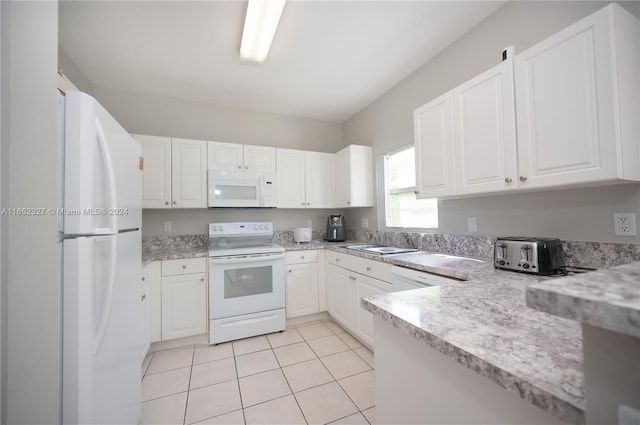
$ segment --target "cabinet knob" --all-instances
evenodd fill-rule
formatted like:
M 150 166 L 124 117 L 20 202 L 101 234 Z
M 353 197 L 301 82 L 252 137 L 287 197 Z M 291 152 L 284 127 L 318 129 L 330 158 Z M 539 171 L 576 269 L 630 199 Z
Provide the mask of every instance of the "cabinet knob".
M 146 298 L 146 294 L 143 294 L 141 297 L 141 301 L 144 301 Z
M 246 171 L 247 170 L 250 168 L 247 166 L 244 167 Z
M 290 269 L 287 271 L 290 273 L 292 273 L 292 270 Z
M 300 204 L 303 206 L 306 204 L 303 202 Z
M 186 265 L 182 265 L 182 269 L 186 269 L 188 267 Z
M 527 177 L 525 176 L 520 176 L 519 179 L 522 183 L 523 182 L 527 180 Z
M 144 282 L 146 280 L 144 276 L 142 276 L 141 280 Z
M 177 205 L 177 201 L 173 201 L 174 206 L 176 203 Z
M 300 258 L 303 259 L 305 258 L 303 254 Z
M 366 269 L 367 271 L 371 271 L 371 267 L 369 266 L 367 266 Z
M 505 183 L 510 183 L 512 182 L 512 178 L 508 177 L 507 177 L 504 179 Z
M 349 205 L 352 203 L 349 201 L 347 201 L 347 204 Z
M 240 165 L 238 165 L 238 169 L 241 170 L 242 168 L 242 166 Z
M 308 202 L 305 204 L 308 206 L 311 204 Z
M 336 258 L 335 261 L 338 262 L 341 260 L 338 258 Z
M 420 194 L 419 193 L 419 191 L 415 190 L 414 193 L 416 195 Z
M 169 205 L 169 202 L 167 201 L 165 201 L 165 205 Z
M 205 278 L 201 278 L 200 281 L 203 282 L 205 281 Z

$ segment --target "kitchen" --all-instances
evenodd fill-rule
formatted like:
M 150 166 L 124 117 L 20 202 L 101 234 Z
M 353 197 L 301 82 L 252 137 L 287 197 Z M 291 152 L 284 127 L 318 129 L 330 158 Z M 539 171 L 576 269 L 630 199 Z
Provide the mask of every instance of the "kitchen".
M 422 104 L 497 64 L 503 47 L 514 45 L 517 53 L 602 7 L 606 3 L 584 2 L 553 2 L 537 6 L 533 3 L 514 2 L 505 4 L 413 74 L 342 124 L 238 110 L 215 105 L 141 94 L 117 88 L 93 87 L 92 93 L 132 133 L 233 141 L 281 147 L 336 152 L 348 144 L 372 145 L 374 158 L 413 141 L 413 111 Z M 56 409 L 54 374 L 57 366 L 55 351 L 57 338 L 55 324 L 42 319 L 57 317 L 57 305 L 49 301 L 55 297 L 55 289 L 40 284 L 56 273 L 54 243 L 43 236 L 54 226 L 51 221 L 3 217 L 2 275 L 3 279 L 2 336 L 14 342 L 3 346 L 2 359 L 11 366 L 3 371 L 3 415 L 9 414 L 9 422 L 54 422 L 48 418 Z M 3 104 L 2 198 L 5 206 L 30 206 L 53 203 L 54 182 L 33 178 L 33 163 L 37 164 L 42 173 L 55 175 L 49 160 L 54 156 L 55 112 L 51 92 L 56 83 L 49 70 L 58 66 L 57 5 L 15 5 L 9 16 L 2 4 L 2 43 L 17 43 L 10 63 L 6 62 L 3 48 L 2 67 L 12 65 L 11 86 L 3 69 L 3 103 L 11 92 L 12 112 L 8 128 Z M 514 234 L 558 237 L 563 240 L 619 244 L 638 244 L 638 237 L 617 237 L 613 235 L 612 215 L 619 212 L 639 212 L 638 184 L 609 186 L 445 200 L 439 202 L 439 234 L 469 235 L 467 217 L 477 217 L 478 235 L 499 236 Z M 144 212 L 142 236 L 204 234 L 207 223 L 214 221 L 206 210 Z M 315 230 L 322 230 L 329 211 L 276 211 L 248 213 L 244 221 L 272 221 L 278 231 L 304 226 L 309 218 Z M 343 211 L 355 231 L 366 217 L 371 230 L 376 229 L 379 215 L 376 207 Z M 73 74 L 73 67 L 61 56 L 60 63 L 75 83 L 82 87 L 81 78 Z M 221 222 L 234 220 L 231 212 L 218 216 Z M 248 121 L 266 124 L 258 128 L 241 124 Z M 164 222 L 173 222 L 172 232 L 164 232 Z M 40 386 L 34 389 L 28 379 L 39 379 Z M 39 126 L 32 126 L 30 117 L 38 117 Z M 4 136 L 10 127 L 11 143 Z M 301 146 L 299 134 L 304 134 L 305 144 Z M 626 5 L 637 10 L 637 1 Z M 21 369 L 24 381 L 14 374 Z

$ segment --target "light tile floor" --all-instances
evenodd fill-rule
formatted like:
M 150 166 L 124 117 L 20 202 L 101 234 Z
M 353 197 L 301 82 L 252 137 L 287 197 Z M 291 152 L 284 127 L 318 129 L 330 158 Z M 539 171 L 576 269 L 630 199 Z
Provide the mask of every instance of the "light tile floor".
M 143 365 L 142 396 L 142 424 L 366 424 L 375 424 L 373 354 L 333 321 L 328 320 L 302 324 L 289 328 L 284 332 L 255 337 L 213 346 L 193 345 L 150 353 Z

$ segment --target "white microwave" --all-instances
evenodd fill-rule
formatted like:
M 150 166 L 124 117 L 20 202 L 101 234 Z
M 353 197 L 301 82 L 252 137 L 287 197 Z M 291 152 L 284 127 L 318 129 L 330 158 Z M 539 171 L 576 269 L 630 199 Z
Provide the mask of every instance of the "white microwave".
M 247 208 L 254 207 L 271 208 L 276 207 L 276 175 L 272 173 L 256 173 L 232 171 L 216 170 L 210 169 L 208 172 L 208 208 L 215 208 L 221 207 L 230 208 Z

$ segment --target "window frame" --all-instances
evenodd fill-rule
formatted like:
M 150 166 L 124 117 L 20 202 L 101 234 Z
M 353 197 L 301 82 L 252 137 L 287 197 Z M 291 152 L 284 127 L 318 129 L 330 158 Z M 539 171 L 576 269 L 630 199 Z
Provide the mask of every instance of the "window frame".
M 376 184 L 377 188 L 378 201 L 378 228 L 387 231 L 400 231 L 424 233 L 437 231 L 440 225 L 439 214 L 439 203 L 436 197 L 430 199 L 436 199 L 436 211 L 438 215 L 438 226 L 434 227 L 414 227 L 392 226 L 387 225 L 387 212 L 389 199 L 388 195 L 398 194 L 412 192 L 416 192 L 416 186 L 390 190 L 389 188 L 388 169 L 388 164 L 387 157 L 400 152 L 411 148 L 415 148 L 415 144 L 411 143 L 392 150 L 388 151 L 381 155 L 376 160 L 377 180 Z

